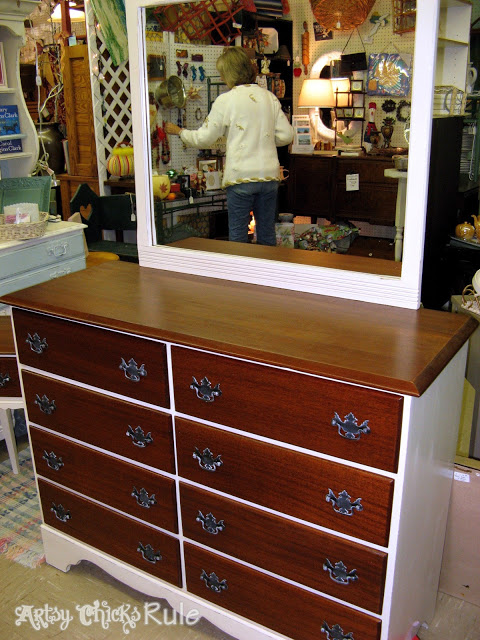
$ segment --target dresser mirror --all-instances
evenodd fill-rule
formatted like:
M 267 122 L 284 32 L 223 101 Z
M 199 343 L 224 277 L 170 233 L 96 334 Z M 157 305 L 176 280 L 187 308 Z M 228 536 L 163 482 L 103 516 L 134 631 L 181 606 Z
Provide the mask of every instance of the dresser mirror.
M 165 173 L 165 167 L 178 166 L 173 155 L 175 148 L 167 149 L 172 155 L 172 165 L 162 167 L 157 160 L 164 150 L 158 140 L 156 167 L 152 165 L 151 118 L 155 117 L 152 101 L 152 86 L 158 86 L 158 60 L 153 60 L 146 40 L 152 37 L 148 23 L 154 10 L 170 3 L 163 0 L 129 0 L 126 7 L 129 42 L 136 186 L 138 210 L 138 243 L 140 264 L 144 266 L 230 280 L 409 308 L 419 308 L 428 178 L 437 29 L 440 0 L 418 4 L 415 29 L 423 35 L 415 41 L 414 60 L 421 60 L 422 64 L 413 65 L 408 179 L 406 193 L 405 226 L 402 262 L 383 261 L 385 268 L 372 267 L 371 258 L 327 253 L 319 257 L 318 263 L 292 261 L 284 256 L 283 249 L 208 240 L 198 250 L 195 245 L 185 248 L 178 241 L 163 245 L 159 208 L 153 197 L 154 173 Z M 191 54 L 195 47 L 179 42 L 174 45 L 175 59 L 166 60 L 165 77 L 179 73 L 187 92 L 192 83 L 191 68 L 187 77 L 184 64 L 195 65 L 198 74 L 203 62 L 192 62 Z M 173 107 L 162 110 L 161 119 L 177 121 L 179 111 Z M 200 110 L 206 116 L 207 82 L 206 77 L 201 90 Z M 180 10 L 186 7 L 184 3 L 174 3 L 173 8 Z M 188 128 L 197 128 L 201 124 L 188 123 Z M 162 33 L 161 38 L 173 37 L 171 33 Z M 177 138 L 171 146 L 182 145 Z M 296 254 L 310 253 L 289 249 Z M 174 224 L 180 220 L 180 216 L 170 221 Z

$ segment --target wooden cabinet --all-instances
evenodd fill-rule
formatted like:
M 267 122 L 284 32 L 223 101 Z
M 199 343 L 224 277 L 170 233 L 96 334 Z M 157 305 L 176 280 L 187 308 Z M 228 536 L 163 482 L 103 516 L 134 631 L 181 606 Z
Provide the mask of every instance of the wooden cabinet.
M 433 616 L 449 499 L 468 339 L 478 324 L 471 317 L 426 310 L 413 311 L 272 289 L 238 283 L 225 288 L 221 282 L 115 262 L 3 297 L 11 305 L 43 514 L 42 533 L 48 562 L 63 570 L 82 559 L 90 560 L 131 586 L 186 610 L 189 604 L 228 633 L 241 640 L 287 637 L 302 640 L 320 636 L 373 640 L 412 637 L 421 622 Z M 137 363 L 128 371 L 122 366 L 128 352 Z M 146 375 L 127 377 L 143 367 Z
M 390 158 L 370 156 L 351 157 L 341 156 L 292 155 L 290 163 L 290 201 L 291 211 L 296 215 L 303 215 L 324 217 L 332 221 L 340 219 L 367 221 L 372 224 L 391 226 L 395 225 L 397 190 L 397 181 L 384 175 L 384 170 L 393 166 Z M 346 190 L 346 177 L 352 174 L 358 175 L 359 189 L 351 191 Z

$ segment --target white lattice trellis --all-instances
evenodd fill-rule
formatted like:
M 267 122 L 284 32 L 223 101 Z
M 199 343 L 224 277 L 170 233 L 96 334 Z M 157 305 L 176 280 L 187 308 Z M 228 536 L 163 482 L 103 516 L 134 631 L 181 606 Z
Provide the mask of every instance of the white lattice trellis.
M 100 191 L 103 195 L 105 190 L 104 181 L 107 177 L 106 163 L 112 150 L 117 144 L 126 140 L 132 141 L 130 79 L 128 61 L 118 66 L 113 65 L 108 51 L 102 36 L 102 30 L 98 28 L 93 10 L 89 2 L 85 2 L 88 42 L 96 144 Z

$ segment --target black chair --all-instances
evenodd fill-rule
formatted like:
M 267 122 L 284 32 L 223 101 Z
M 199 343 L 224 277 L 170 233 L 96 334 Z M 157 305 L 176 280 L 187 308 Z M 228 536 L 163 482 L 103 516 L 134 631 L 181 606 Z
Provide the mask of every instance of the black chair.
M 125 231 L 136 231 L 137 227 L 136 216 L 136 203 L 134 194 L 123 194 L 107 196 L 98 196 L 87 183 L 81 183 L 70 202 L 70 211 L 72 215 L 79 211 L 82 222 L 87 226 L 84 230 L 86 241 L 89 252 L 107 252 L 117 254 L 121 260 L 132 262 L 138 262 L 138 253 L 137 244 L 133 242 L 124 242 L 123 235 Z M 115 240 L 109 240 L 104 238 L 104 231 L 115 231 Z

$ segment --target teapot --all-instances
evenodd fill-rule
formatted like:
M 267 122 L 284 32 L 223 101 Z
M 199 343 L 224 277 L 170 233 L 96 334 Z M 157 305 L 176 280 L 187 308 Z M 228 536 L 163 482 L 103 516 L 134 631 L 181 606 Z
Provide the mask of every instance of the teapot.
M 470 216 L 474 219 L 474 225 L 477 238 L 480 240 L 480 214 L 478 217 L 475 215 Z
M 456 226 L 455 231 L 455 236 L 465 240 L 469 240 L 473 238 L 475 234 L 475 227 L 467 222 L 464 222 Z

